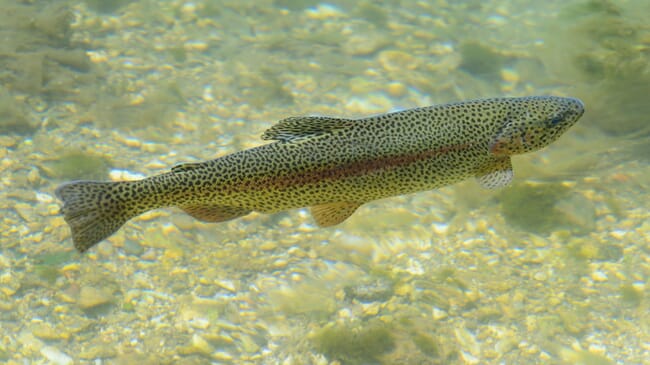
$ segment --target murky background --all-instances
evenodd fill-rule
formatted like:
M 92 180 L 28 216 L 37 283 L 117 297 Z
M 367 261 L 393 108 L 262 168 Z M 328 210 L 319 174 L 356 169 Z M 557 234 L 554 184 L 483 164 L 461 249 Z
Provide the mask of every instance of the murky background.
M 648 296 L 650 237 L 650 65 L 650 3 L 645 0 L 525 1 L 229 1 L 1 1 L 0 6 L 0 223 L 0 362 L 15 364 L 205 364 L 650 364 L 650 308 Z M 205 160 L 260 144 L 259 135 L 280 118 L 308 114 L 354 117 L 469 98 L 552 94 L 582 98 L 588 110 L 579 123 L 548 149 L 514 158 L 515 183 L 499 191 L 485 191 L 473 180 L 435 191 L 368 203 L 343 225 L 318 230 L 305 209 L 270 215 L 253 214 L 224 224 L 204 224 L 172 209 L 151 212 L 127 224 L 120 232 L 82 256 L 75 252 L 53 191 L 59 183 L 77 179 L 132 179 L 167 171 L 173 164 Z

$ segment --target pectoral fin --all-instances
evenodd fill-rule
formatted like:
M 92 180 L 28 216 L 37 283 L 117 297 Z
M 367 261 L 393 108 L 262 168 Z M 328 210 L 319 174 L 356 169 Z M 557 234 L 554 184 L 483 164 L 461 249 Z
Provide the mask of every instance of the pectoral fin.
M 327 227 L 339 224 L 353 214 L 354 212 L 362 203 L 346 202 L 336 202 L 327 204 L 319 205 L 311 207 L 311 213 L 318 225 L 322 227 Z
M 231 220 L 248 214 L 252 211 L 244 208 L 225 206 L 204 204 L 206 205 L 198 205 L 180 206 L 181 209 L 194 218 L 204 222 L 221 222 Z
M 485 188 L 492 189 L 504 187 L 510 184 L 514 175 L 510 157 L 506 157 L 497 160 L 492 164 L 489 165 L 481 174 L 476 176 L 477 179 L 481 186 Z

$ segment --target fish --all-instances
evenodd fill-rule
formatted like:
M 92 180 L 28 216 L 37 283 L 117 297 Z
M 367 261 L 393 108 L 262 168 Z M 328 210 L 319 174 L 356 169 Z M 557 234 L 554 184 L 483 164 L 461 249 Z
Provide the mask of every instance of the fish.
M 82 253 L 117 232 L 128 220 L 154 209 L 176 206 L 196 219 L 206 222 L 223 222 L 257 212 L 269 214 L 308 206 L 318 227 L 329 227 L 342 223 L 365 203 L 385 198 L 436 189 L 474 177 L 482 187 L 492 189 L 508 185 L 514 177 L 511 156 L 539 150 L 556 140 L 584 114 L 584 105 L 579 99 L 555 96 L 529 96 L 480 99 L 409 109 L 356 119 L 315 116 L 290 117 L 279 121 L 262 133 L 262 139 L 268 143 L 203 162 L 176 165 L 168 172 L 132 181 L 75 181 L 64 183 L 54 193 L 63 203 L 61 211 L 70 229 L 75 248 Z

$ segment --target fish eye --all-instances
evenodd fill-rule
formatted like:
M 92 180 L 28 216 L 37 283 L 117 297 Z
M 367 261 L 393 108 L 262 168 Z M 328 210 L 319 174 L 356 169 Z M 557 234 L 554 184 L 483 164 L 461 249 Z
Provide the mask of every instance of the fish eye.
M 557 115 L 553 117 L 548 121 L 550 122 L 552 126 L 554 126 L 558 124 L 564 120 L 564 116 L 562 115 Z

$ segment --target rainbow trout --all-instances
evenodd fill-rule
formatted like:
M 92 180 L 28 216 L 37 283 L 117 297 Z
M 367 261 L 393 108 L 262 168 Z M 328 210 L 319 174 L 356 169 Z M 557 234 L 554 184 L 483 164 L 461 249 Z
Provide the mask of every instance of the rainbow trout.
M 312 215 L 319 226 L 327 227 L 343 222 L 363 203 L 383 198 L 434 189 L 475 176 L 486 189 L 508 185 L 513 176 L 510 156 L 540 149 L 554 141 L 579 119 L 585 110 L 579 99 L 548 96 L 535 97 L 482 99 L 406 110 L 358 119 L 348 119 L 308 116 L 283 119 L 262 134 L 262 139 L 273 142 L 204 162 L 177 165 L 169 172 L 139 180 L 115 182 L 77 181 L 66 183 L 57 188 L 56 194 L 63 202 L 62 213 L 71 230 L 75 247 L 82 252 L 113 234 L 128 220 L 152 209 L 175 206 L 197 219 L 208 222 L 222 222 L 246 215 L 253 211 L 269 213 L 310 206 Z

